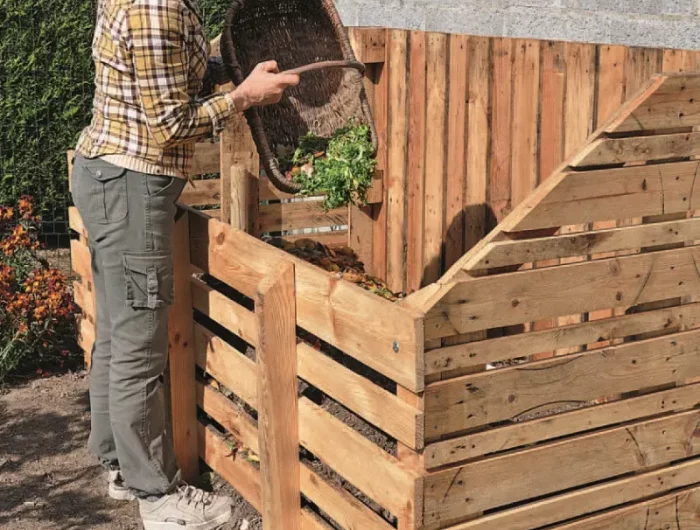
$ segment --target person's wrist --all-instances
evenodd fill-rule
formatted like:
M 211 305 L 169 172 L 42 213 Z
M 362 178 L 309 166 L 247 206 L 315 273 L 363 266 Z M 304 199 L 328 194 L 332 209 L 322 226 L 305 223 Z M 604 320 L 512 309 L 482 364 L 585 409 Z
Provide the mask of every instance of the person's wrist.
M 246 94 L 242 87 L 239 87 L 234 90 L 226 94 L 233 106 L 236 110 L 236 112 L 243 112 L 250 107 L 249 99 Z

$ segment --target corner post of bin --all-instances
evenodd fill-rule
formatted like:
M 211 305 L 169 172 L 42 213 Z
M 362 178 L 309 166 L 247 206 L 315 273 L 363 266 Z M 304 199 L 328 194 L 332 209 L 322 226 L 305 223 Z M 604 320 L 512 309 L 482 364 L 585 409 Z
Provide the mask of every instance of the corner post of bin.
M 255 299 L 255 311 L 258 327 L 258 345 L 256 351 L 258 370 L 258 418 L 262 495 L 262 517 L 264 530 L 300 530 L 300 481 L 297 366 L 295 268 L 293 263 L 284 261 L 260 282 Z
M 191 274 L 189 212 L 179 207 L 175 224 L 173 242 L 173 254 L 175 303 L 171 306 L 169 314 L 169 344 L 170 354 L 168 379 L 169 377 L 172 435 L 177 461 L 184 480 L 194 482 L 199 478 L 199 453 L 197 432 L 194 333 L 193 309 L 191 291 Z

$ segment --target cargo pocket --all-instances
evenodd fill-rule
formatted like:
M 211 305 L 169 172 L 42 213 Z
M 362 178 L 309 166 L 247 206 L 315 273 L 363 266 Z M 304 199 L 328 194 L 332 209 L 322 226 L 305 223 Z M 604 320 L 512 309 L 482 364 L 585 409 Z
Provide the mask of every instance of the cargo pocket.
M 123 256 L 126 285 L 126 305 L 137 309 L 149 309 L 154 310 L 172 304 L 174 297 L 172 254 L 168 252 L 125 252 Z
M 90 160 L 85 163 L 84 169 L 90 181 L 89 192 L 90 192 L 88 218 L 94 222 L 101 224 L 109 224 L 122 221 L 127 217 L 128 211 L 126 169 L 118 167 L 100 160 Z

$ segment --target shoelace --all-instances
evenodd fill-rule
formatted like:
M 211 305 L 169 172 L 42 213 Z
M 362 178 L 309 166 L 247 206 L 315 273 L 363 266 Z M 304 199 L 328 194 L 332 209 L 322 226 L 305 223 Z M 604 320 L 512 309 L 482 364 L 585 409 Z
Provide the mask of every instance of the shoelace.
M 200 504 L 204 507 L 211 505 L 214 495 L 190 485 L 186 486 L 182 486 L 178 488 L 178 492 L 183 499 L 187 500 L 188 504 L 194 503 L 196 508 Z

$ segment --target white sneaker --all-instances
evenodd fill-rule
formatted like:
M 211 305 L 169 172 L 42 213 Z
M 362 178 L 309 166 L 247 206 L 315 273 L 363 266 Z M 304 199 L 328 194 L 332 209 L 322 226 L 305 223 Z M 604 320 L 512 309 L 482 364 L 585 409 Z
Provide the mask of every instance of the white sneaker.
M 139 499 L 140 512 L 145 530 L 214 530 L 228 522 L 232 514 L 232 501 L 228 498 L 214 495 L 192 486 L 182 486 L 174 493 L 166 495 L 154 501 Z
M 120 501 L 132 501 L 136 498 L 132 491 L 126 486 L 123 477 L 119 468 L 114 467 L 109 469 L 108 474 L 108 494 L 110 498 Z

